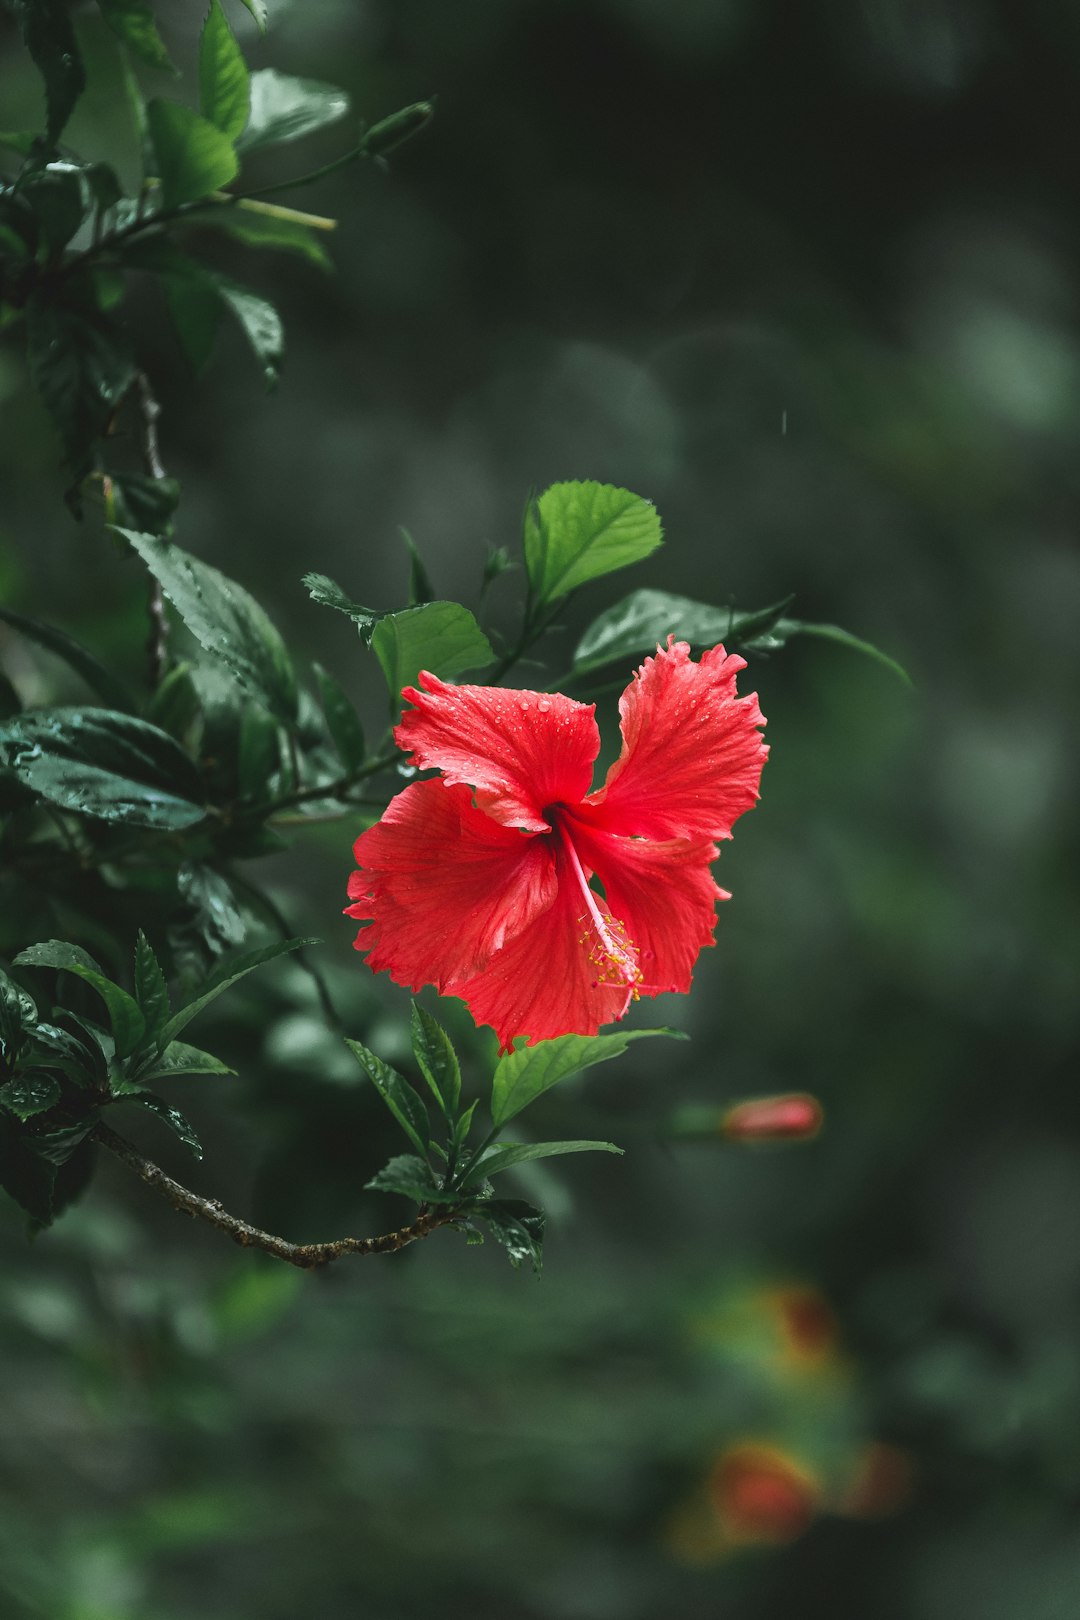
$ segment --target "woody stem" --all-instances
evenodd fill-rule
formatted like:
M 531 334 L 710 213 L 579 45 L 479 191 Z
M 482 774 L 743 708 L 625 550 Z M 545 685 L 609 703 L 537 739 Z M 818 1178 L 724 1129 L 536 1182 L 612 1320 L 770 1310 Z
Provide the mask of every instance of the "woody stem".
M 181 1212 L 202 1220 L 227 1234 L 241 1247 L 253 1247 L 305 1270 L 321 1267 L 343 1256 L 394 1253 L 456 1219 L 453 1207 L 443 1206 L 433 1210 L 423 1206 L 413 1224 L 392 1232 L 369 1238 L 346 1237 L 321 1243 L 297 1244 L 262 1230 L 228 1213 L 219 1201 L 196 1194 L 172 1178 L 155 1163 L 139 1153 L 132 1144 L 102 1123 L 93 1131 L 93 1140 L 109 1150 Z

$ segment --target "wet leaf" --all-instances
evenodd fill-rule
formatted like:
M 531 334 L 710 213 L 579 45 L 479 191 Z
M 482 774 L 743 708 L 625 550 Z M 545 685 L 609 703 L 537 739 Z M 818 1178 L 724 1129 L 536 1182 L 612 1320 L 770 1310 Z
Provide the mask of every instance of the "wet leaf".
M 347 1038 L 346 1043 L 405 1133 L 421 1153 L 425 1154 L 429 1131 L 428 1113 L 423 1100 L 401 1075 L 360 1042 Z
M 140 719 L 108 710 L 71 708 L 27 712 L 0 724 L 0 760 L 24 785 L 59 807 L 100 819 L 154 829 L 177 830 L 195 825 L 205 817 L 200 779 L 192 761 L 166 733 Z
M 164 592 L 198 642 L 219 660 L 242 686 L 280 720 L 287 724 L 295 721 L 298 710 L 298 691 L 295 674 L 284 640 L 256 600 L 240 585 L 171 543 L 156 536 L 118 528 L 161 583 Z

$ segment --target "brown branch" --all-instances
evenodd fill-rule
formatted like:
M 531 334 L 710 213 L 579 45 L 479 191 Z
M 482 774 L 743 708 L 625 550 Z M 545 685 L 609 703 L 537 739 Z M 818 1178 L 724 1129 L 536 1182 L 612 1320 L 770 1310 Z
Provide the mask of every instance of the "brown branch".
M 140 371 L 135 381 L 142 424 L 142 456 L 147 475 L 155 480 L 163 480 L 167 476 L 160 454 L 157 425 L 161 414 L 161 407 L 152 391 L 146 374 Z M 169 629 L 162 588 L 159 580 L 152 576 L 149 587 L 148 612 L 150 630 L 147 646 L 150 684 L 156 688 L 162 679 L 165 667 Z
M 453 1207 L 445 1206 L 433 1210 L 423 1206 L 414 1224 L 389 1233 L 363 1239 L 348 1237 L 323 1243 L 297 1244 L 253 1226 L 228 1213 L 219 1201 L 196 1194 L 172 1178 L 156 1164 L 143 1156 L 125 1139 L 102 1123 L 93 1131 L 93 1139 L 117 1156 L 147 1184 L 159 1192 L 179 1211 L 204 1221 L 227 1234 L 241 1247 L 254 1247 L 302 1269 L 319 1268 L 345 1255 L 362 1255 L 394 1253 L 455 1220 Z

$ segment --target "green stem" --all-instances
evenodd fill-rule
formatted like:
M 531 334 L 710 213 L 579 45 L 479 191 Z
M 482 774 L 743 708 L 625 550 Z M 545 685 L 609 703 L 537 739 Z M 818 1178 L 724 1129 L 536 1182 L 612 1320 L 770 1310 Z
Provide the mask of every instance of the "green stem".
M 248 191 L 234 194 L 238 198 L 257 198 L 278 193 L 312 183 L 351 164 L 367 155 L 362 142 L 345 154 L 314 170 L 292 179 L 277 182 Z
M 398 758 L 397 752 L 381 756 L 352 772 L 325 784 L 298 789 L 282 796 L 263 808 L 262 815 L 268 819 L 282 810 L 303 803 L 339 796 L 355 783 L 378 774 L 394 765 Z
M 497 661 L 487 679 L 488 684 L 494 684 L 500 681 L 549 628 L 570 598 L 563 598 L 549 606 L 546 612 L 534 613 L 531 603 L 527 600 L 522 631 L 515 645 Z

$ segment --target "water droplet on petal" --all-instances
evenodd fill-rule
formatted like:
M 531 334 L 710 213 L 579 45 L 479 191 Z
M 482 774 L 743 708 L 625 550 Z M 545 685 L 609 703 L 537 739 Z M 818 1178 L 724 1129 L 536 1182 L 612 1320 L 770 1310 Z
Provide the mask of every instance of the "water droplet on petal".
M 541 699 L 537 705 L 540 712 L 547 712 L 550 710 L 551 706 L 550 702 L 546 699 Z

